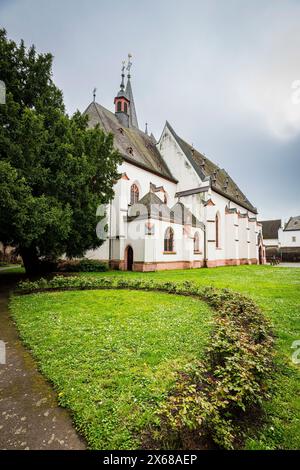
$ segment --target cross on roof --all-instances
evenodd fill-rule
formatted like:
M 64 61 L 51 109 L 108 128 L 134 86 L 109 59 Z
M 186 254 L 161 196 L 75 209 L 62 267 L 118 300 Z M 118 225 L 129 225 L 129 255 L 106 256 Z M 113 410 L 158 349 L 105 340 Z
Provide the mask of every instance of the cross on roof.
M 130 75 L 130 70 L 132 66 L 132 63 L 130 59 L 132 58 L 132 56 L 129 52 L 128 55 L 128 61 L 126 69 L 128 72 L 129 77 Z

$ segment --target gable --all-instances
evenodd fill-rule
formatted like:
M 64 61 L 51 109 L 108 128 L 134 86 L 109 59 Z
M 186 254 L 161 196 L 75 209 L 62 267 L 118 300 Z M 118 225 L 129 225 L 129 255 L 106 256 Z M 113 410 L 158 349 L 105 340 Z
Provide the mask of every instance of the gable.
M 126 128 L 121 125 L 115 115 L 98 103 L 92 102 L 88 107 L 83 114 L 88 116 L 88 123 L 89 127 L 94 127 L 98 124 L 103 130 L 114 135 L 114 146 L 121 154 L 124 160 L 148 171 L 152 172 L 173 182 L 177 182 L 174 178 L 166 163 L 161 156 L 152 137 L 148 135 L 136 128 Z
M 213 190 L 223 196 L 231 200 L 242 207 L 254 213 L 257 213 L 257 209 L 252 205 L 245 195 L 225 170 L 221 169 L 206 156 L 199 152 L 177 135 L 174 130 L 168 122 L 165 123 L 177 143 L 184 153 L 197 174 L 202 181 L 210 181 L 210 185 Z
M 201 175 L 198 174 L 188 157 L 180 146 L 170 129 L 166 123 L 158 143 L 157 147 L 166 163 L 172 170 L 178 182 L 177 192 L 187 191 L 192 188 L 199 187 L 202 183 Z
M 298 217 L 290 217 L 289 221 L 287 223 L 284 228 L 284 231 L 296 231 L 300 230 L 300 216 L 296 216 Z

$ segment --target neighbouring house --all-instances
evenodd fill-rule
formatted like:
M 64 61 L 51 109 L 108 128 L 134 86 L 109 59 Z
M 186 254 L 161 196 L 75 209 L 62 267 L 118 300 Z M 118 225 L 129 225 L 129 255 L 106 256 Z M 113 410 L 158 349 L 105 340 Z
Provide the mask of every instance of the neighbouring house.
M 300 215 L 295 217 L 291 217 L 282 229 L 281 226 L 278 233 L 279 244 L 282 261 L 300 261 Z
M 257 218 L 257 210 L 227 172 L 220 168 L 207 157 L 181 138 L 167 121 L 158 140 L 148 133 L 147 124 L 144 133 L 139 127 L 131 83 L 130 69 L 132 64 L 129 59 L 127 81 L 125 86 L 125 66 L 123 66 L 120 90 L 114 99 L 115 110 L 112 112 L 96 102 L 95 97 L 85 111 L 91 127 L 98 125 L 106 131 L 114 134 L 114 145 L 122 153 L 123 161 L 119 168 L 120 176 L 114 187 L 115 196 L 107 208 L 108 237 L 99 249 L 86 253 L 88 257 L 108 261 L 111 267 L 124 270 L 149 271 L 165 269 L 192 268 L 265 263 L 265 249 L 263 243 L 262 227 Z
M 16 249 L 14 247 L 7 245 L 6 245 L 1 242 L 0 243 L 0 262 L 7 263 L 13 263 L 20 262 L 21 260 L 20 256 L 16 253 Z
M 273 258 L 280 258 L 280 254 L 278 234 L 280 228 L 282 224 L 281 219 L 277 219 L 275 220 L 265 220 L 260 222 L 262 225 L 262 231 L 263 237 L 266 253 L 266 258 L 268 262 Z

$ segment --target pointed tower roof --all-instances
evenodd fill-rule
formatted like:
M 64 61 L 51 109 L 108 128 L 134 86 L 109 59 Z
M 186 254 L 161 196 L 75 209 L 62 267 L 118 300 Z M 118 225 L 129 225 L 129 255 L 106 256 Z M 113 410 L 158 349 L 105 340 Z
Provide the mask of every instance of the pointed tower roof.
M 125 61 L 123 61 L 122 64 L 121 82 L 120 86 L 120 90 L 117 95 L 117 97 L 124 97 L 128 99 L 126 95 L 124 80 L 125 76 L 124 72 L 125 70 Z
M 125 92 L 127 97 L 130 102 L 129 111 L 129 118 L 130 126 L 138 129 L 139 128 L 135 106 L 132 89 L 130 78 L 131 80 L 130 70 L 132 65 L 131 58 L 131 54 L 128 54 L 128 58 L 127 71 L 128 71 L 126 88 Z

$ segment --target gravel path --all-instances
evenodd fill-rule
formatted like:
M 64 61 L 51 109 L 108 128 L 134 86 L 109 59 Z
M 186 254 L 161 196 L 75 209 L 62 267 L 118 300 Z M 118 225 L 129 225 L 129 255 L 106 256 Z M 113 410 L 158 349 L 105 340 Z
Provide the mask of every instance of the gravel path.
M 0 278 L 0 339 L 6 344 L 6 364 L 0 364 L 0 449 L 20 449 L 31 450 L 46 449 L 50 450 L 85 449 L 86 445 L 78 435 L 66 410 L 58 406 L 56 395 L 51 386 L 39 372 L 33 359 L 30 354 L 24 347 L 19 339 L 16 328 L 9 314 L 8 308 L 9 290 L 13 285 L 12 280 L 5 280 L 3 273 Z

